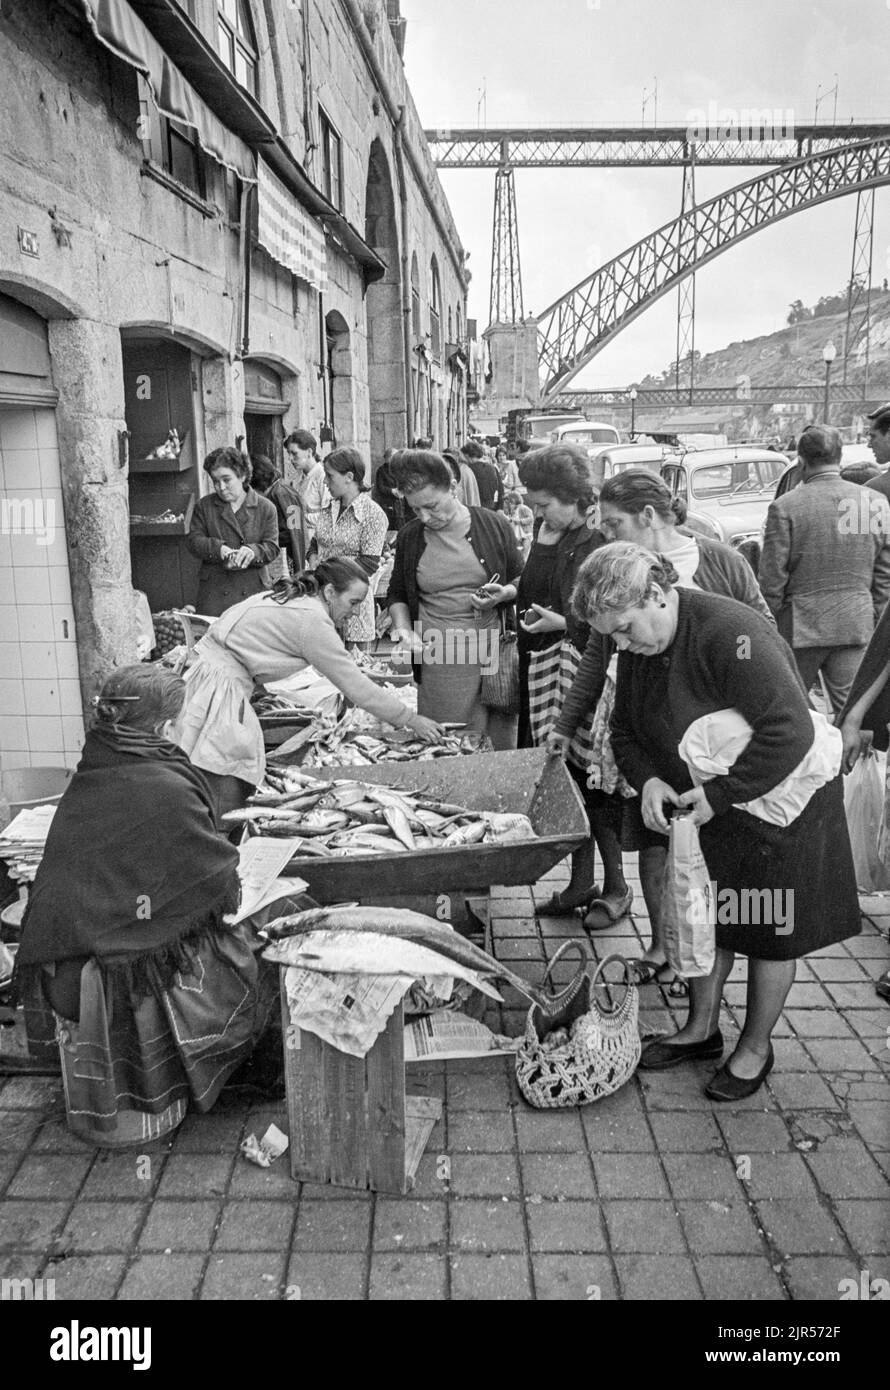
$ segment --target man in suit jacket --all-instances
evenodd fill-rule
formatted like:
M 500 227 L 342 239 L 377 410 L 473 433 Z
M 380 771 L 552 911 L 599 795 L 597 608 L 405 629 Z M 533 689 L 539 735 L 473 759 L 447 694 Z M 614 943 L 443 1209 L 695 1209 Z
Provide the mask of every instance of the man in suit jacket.
M 809 691 L 820 672 L 836 715 L 844 704 L 864 649 L 890 595 L 890 505 L 880 494 L 840 478 L 842 442 L 838 430 L 813 424 L 803 431 L 797 447 L 803 470 L 802 484 L 770 504 L 758 577 L 761 590 L 776 617 L 779 630 L 792 647 L 800 674 Z

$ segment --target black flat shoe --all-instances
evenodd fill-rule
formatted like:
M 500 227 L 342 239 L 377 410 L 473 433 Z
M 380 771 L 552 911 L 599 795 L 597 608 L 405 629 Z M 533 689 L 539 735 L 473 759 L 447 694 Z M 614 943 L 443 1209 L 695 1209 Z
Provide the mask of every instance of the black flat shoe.
M 700 1060 L 711 1060 L 721 1057 L 724 1049 L 724 1040 L 719 1028 L 702 1042 L 671 1044 L 659 1039 L 644 1046 L 638 1066 L 642 1070 L 664 1070 L 685 1062 Z
M 774 1052 L 771 1044 L 768 1056 L 763 1068 L 755 1077 L 749 1079 L 737 1077 L 726 1064 L 719 1069 L 706 1087 L 704 1092 L 707 1097 L 718 1102 L 729 1102 L 741 1100 L 751 1096 L 759 1089 L 774 1066 Z

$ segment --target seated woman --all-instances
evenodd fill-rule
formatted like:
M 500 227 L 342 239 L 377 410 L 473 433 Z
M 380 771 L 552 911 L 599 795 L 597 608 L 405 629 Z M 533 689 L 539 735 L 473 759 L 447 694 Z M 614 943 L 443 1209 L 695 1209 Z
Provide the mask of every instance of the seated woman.
M 404 450 L 394 456 L 391 466 L 392 478 L 416 516 L 399 533 L 388 595 L 394 635 L 414 660 L 414 678 L 419 684 L 417 713 L 435 721 L 455 722 L 489 737 L 497 751 L 515 747 L 516 716 L 486 706 L 483 702 L 482 677 L 487 670 L 493 670 L 499 653 L 500 609 L 504 610 L 505 624 L 514 627 L 513 609 L 522 562 L 510 524 L 505 517 L 484 507 L 465 507 L 454 494 L 452 473 L 442 457 L 430 451 Z
M 25 914 L 14 980 L 25 1003 L 32 1054 L 47 1056 L 53 1021 L 61 1052 L 69 1123 L 74 1132 L 103 1146 L 154 1138 L 179 1124 L 189 1103 L 202 1112 L 212 1107 L 228 1077 L 248 1056 L 274 1004 L 274 991 L 258 991 L 258 969 L 245 926 L 228 927 L 223 916 L 238 908 L 238 852 L 215 830 L 210 791 L 202 775 L 168 736 L 186 694 L 183 680 L 167 671 L 143 665 L 119 668 L 108 678 L 96 703 L 98 718 L 87 735 L 80 763 L 56 811 Z

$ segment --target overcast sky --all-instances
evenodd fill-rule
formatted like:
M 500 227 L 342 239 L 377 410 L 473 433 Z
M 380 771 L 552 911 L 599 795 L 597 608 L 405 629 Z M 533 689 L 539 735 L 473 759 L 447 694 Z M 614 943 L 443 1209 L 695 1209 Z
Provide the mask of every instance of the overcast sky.
M 817 89 L 838 86 L 837 119 L 890 119 L 890 100 L 883 98 L 890 47 L 890 0 L 447 0 L 401 0 L 407 23 L 406 71 L 421 118 L 426 127 L 640 124 L 643 89 L 658 80 L 658 124 L 688 124 L 690 112 L 713 103 L 737 110 L 770 108 L 792 124 L 812 123 Z M 678 214 L 681 190 L 680 170 L 519 170 L 515 174 L 525 310 L 537 314 L 604 261 Z M 720 256 L 697 275 L 696 346 L 704 352 L 781 327 L 791 300 L 810 302 L 839 289 L 849 277 L 856 198 L 851 195 L 780 222 Z M 676 350 L 676 294 L 670 293 L 621 334 L 575 380 L 573 385 L 620 386 L 668 365 Z M 464 244 L 471 253 L 470 315 L 487 324 L 494 175 L 492 170 L 443 170 L 440 174 Z M 890 191 L 877 190 L 873 284 L 890 274 Z M 712 169 L 697 172 L 698 202 L 759 173 L 756 169 Z M 834 98 L 821 103 L 820 119 L 832 119 Z M 655 114 L 649 101 L 647 125 Z

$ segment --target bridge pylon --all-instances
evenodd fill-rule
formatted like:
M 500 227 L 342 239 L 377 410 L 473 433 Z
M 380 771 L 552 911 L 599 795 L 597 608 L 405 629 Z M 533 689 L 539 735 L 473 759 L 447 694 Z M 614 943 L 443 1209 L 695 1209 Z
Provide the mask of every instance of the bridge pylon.
M 515 191 L 514 172 L 509 160 L 509 143 L 504 141 L 502 147 L 502 162 L 496 172 L 493 225 L 489 324 L 505 323 L 516 324 L 523 322 L 524 314 Z

